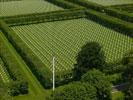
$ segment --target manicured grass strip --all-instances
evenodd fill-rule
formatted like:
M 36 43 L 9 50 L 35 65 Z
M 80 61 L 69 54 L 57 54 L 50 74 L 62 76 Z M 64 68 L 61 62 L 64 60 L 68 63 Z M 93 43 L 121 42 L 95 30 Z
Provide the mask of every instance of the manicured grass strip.
M 28 67 L 22 59 L 18 54 L 16 51 L 8 41 L 2 32 L 1 34 L 0 34 L 0 38 L 5 44 L 5 45 L 11 53 L 13 56 L 14 54 L 14 60 L 15 58 L 18 63 L 19 63 L 20 67 L 20 68 L 25 76 L 26 77 L 28 78 L 29 85 L 29 89 L 33 96 L 34 95 L 39 96 L 40 95 L 40 97 L 42 96 L 41 95 L 44 95 L 42 94 L 46 92 L 43 90 L 43 88 L 32 73 Z M 37 99 L 41 100 L 45 100 L 43 98 L 39 98 Z
M 125 100 L 124 95 L 125 94 L 120 91 L 116 91 L 118 92 L 112 93 L 112 100 Z

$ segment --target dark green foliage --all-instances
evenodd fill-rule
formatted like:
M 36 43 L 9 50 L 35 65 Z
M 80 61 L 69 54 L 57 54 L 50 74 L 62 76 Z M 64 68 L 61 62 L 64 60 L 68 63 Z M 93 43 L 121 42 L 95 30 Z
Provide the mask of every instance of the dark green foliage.
M 16 82 L 12 82 L 9 87 L 10 88 L 9 93 L 11 96 L 18 96 L 20 94 L 19 89 L 19 84 Z
M 104 8 L 104 12 L 109 15 L 116 17 L 129 22 L 133 22 L 133 16 L 130 14 L 126 12 L 120 11 L 110 7 L 105 9 Z
M 96 89 L 92 86 L 86 83 L 75 82 L 70 84 L 69 84 L 62 87 L 57 88 L 51 95 L 52 96 L 48 99 L 51 100 L 97 100 L 96 97 Z
M 129 81 L 133 78 L 133 63 L 131 63 L 127 65 L 127 68 L 124 72 L 122 76 L 123 76 L 124 80 Z
M 125 66 L 126 65 L 130 63 L 132 63 L 133 65 L 133 50 L 130 51 L 124 55 L 123 60 L 122 58 L 122 62 Z
M 77 61 L 77 64 L 75 65 L 74 72 L 74 78 L 79 79 L 80 79 L 81 76 L 89 70 L 93 68 L 95 68 L 102 69 L 102 68 L 105 64 L 105 60 L 104 51 L 103 53 L 102 48 L 98 43 L 94 42 L 89 42 L 91 43 L 88 43 L 82 47 L 80 52 L 78 53 L 76 61 Z
M 94 69 L 87 72 L 87 73 L 83 75 L 81 80 L 82 82 L 86 82 L 91 85 L 95 87 L 97 90 L 97 99 L 100 100 L 111 100 L 111 93 L 112 87 L 111 89 L 111 84 L 107 78 L 104 73 L 103 73 L 98 70 Z
M 10 82 L 9 90 L 9 94 L 12 96 L 18 96 L 20 94 L 28 94 L 28 83 L 27 82 L 17 81 L 12 81 L 14 82 Z
M 133 100 L 133 80 L 132 78 L 131 84 L 129 88 L 129 92 L 131 100 Z
M 19 84 L 19 92 L 22 94 L 28 94 L 28 83 L 26 82 L 21 82 L 21 84 Z
M 113 74 L 120 73 L 124 72 L 127 67 L 127 66 L 120 63 L 108 63 L 110 64 L 106 64 L 102 70 L 104 73 L 109 74 Z

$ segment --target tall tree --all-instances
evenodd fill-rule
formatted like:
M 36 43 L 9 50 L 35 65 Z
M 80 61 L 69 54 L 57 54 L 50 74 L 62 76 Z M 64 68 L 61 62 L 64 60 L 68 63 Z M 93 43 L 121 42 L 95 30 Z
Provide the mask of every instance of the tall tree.
M 74 78 L 76 79 L 80 79 L 82 75 L 88 71 L 90 69 L 95 68 L 102 69 L 102 65 L 103 67 L 105 63 L 105 59 L 104 52 L 102 50 L 101 44 L 100 46 L 98 43 L 94 42 L 90 42 L 88 43 L 82 47 L 80 52 L 78 53 L 76 61 L 77 61 L 77 64 L 75 64 L 74 68 L 73 72 L 74 70 Z

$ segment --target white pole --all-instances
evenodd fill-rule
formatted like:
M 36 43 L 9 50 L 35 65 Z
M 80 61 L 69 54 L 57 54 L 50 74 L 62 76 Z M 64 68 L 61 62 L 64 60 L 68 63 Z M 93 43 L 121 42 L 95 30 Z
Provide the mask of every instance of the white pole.
M 53 57 L 53 62 L 52 60 L 53 66 L 53 92 L 55 89 L 55 57 Z

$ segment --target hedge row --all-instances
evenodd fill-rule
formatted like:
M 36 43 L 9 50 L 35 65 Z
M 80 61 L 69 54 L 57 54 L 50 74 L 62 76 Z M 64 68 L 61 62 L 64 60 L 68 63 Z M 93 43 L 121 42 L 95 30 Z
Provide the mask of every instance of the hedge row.
M 12 29 L 8 27 L 6 23 L 4 21 L 0 21 L 0 25 L 1 29 L 10 42 L 21 56 L 29 67 L 34 74 L 40 82 L 45 88 L 47 88 L 51 87 L 51 82 L 50 77 L 51 79 L 51 74 L 47 67 L 44 64 L 33 52 L 21 39 Z M 8 61 L 9 59 L 9 61 L 13 62 L 9 65 L 13 65 L 11 64 L 14 63 L 13 64 L 17 62 L 15 61 L 11 61 L 14 60 L 13 58 L 8 58 L 8 60 L 5 60 L 3 61 Z M 17 64 L 13 66 L 16 68 L 19 65 Z M 11 69 L 14 70 L 15 72 L 15 69 Z M 17 76 L 19 76 L 18 74 Z
M 112 17 L 104 14 L 102 13 L 96 12 L 98 11 L 90 10 L 88 10 L 90 9 L 86 10 L 87 19 L 88 18 L 97 22 L 103 25 L 104 26 L 108 27 L 115 30 L 127 35 L 131 37 L 133 37 L 133 24 L 131 23 L 126 22 L 117 18 Z
M 67 1 L 80 5 L 85 7 L 88 8 L 98 11 L 102 11 L 104 8 L 104 7 L 98 4 L 91 2 L 90 2 L 86 0 L 64 0 Z
M 6 42 L 5 43 L 6 39 L 4 42 L 4 37 L 2 37 L 1 36 L 0 43 L 0 57 L 2 60 L 7 71 L 8 72 L 11 79 L 11 82 L 8 84 L 10 85 L 9 89 L 10 89 L 9 93 L 13 96 L 15 96 L 21 94 L 27 94 L 28 92 L 28 84 L 27 80 L 23 74 L 20 68 L 19 67 L 20 65 L 18 61 L 17 62 L 15 58 L 14 60 L 14 56 L 10 50 L 8 49 L 10 49 L 7 45 L 9 44 L 5 44 Z M 18 89 L 18 86 L 26 86 L 26 88 L 21 88 L 19 87 Z M 3 26 L 2 25 L 0 21 L 0 28 L 1 30 Z M 16 91 L 13 89 L 16 88 Z M 12 85 L 15 84 L 17 85 Z M 17 95 L 16 93 L 17 90 Z M 26 92 L 21 92 L 24 91 Z M 1 35 L 2 36 L 2 33 Z M 4 33 L 3 35 L 4 36 Z
M 116 9 L 110 7 L 105 9 L 104 8 L 105 13 L 112 16 L 116 17 L 129 22 L 133 22 L 133 15 L 129 14 L 131 13 L 120 11 Z
M 88 18 L 97 22 L 105 26 L 113 29 L 120 32 L 132 37 L 133 37 L 133 24 L 122 20 L 114 17 L 109 16 L 104 13 L 100 13 L 103 12 L 104 7 L 94 3 L 89 2 L 84 0 L 85 1 L 81 0 L 68 0 L 66 1 L 71 1 L 71 2 L 79 4 L 88 8 L 90 9 L 86 10 L 86 14 L 87 18 Z
M 65 9 L 78 8 L 85 8 L 81 6 L 76 4 L 71 3 L 67 1 L 61 0 L 45 0 L 47 1 L 61 7 Z
M 48 13 L 41 13 L 35 14 L 23 15 L 8 17 L 2 18 L 5 22 L 11 26 L 22 25 L 37 23 L 41 23 L 51 21 L 67 20 L 70 19 L 82 18 L 85 17 L 85 11 L 82 9 L 75 8 L 75 9 L 66 10 L 62 11 L 63 10 L 59 11 L 56 11 Z
M 133 16 L 131 14 L 124 12 L 111 8 L 112 7 L 107 8 L 98 4 L 90 2 L 86 0 L 67 0 L 65 1 L 69 1 L 83 6 L 87 8 L 95 10 L 100 12 L 105 13 L 112 16 L 116 17 L 129 22 L 133 22 Z

